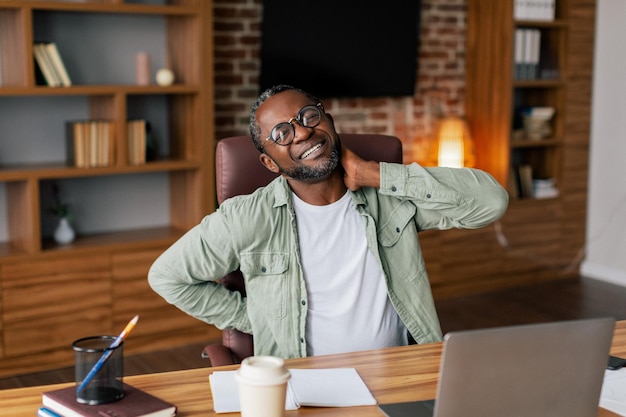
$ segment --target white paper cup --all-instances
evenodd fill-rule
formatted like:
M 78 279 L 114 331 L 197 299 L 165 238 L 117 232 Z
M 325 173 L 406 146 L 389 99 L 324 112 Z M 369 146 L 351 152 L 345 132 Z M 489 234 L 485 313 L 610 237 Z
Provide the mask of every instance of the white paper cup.
M 243 360 L 237 372 L 236 377 L 238 384 L 241 412 L 241 417 L 283 417 L 285 412 L 286 391 L 287 383 L 291 376 L 284 364 L 283 359 L 271 356 L 253 356 Z

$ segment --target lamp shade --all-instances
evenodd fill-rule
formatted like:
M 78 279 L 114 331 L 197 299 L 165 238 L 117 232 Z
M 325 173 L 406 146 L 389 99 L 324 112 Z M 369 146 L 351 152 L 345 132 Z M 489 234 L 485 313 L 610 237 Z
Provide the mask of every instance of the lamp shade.
M 432 158 L 437 166 L 460 168 L 465 167 L 473 167 L 475 162 L 475 157 L 473 144 L 467 124 L 463 119 L 456 117 L 445 117 L 438 122 L 435 138 L 433 146 Z

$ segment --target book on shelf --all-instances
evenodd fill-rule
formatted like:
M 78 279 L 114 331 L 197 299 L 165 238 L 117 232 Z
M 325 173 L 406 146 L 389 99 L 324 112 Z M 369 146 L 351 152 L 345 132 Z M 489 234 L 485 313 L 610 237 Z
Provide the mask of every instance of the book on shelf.
M 517 80 L 531 80 L 539 78 L 539 74 L 541 41 L 541 33 L 539 29 L 521 28 L 517 28 L 514 34 L 514 78 Z
M 72 84 L 71 80 L 58 50 L 57 46 L 54 42 L 50 42 L 45 44 L 46 51 L 48 54 L 55 70 L 59 77 L 61 81 L 61 86 L 71 86 Z
M 61 85 L 60 78 L 57 76 L 52 63 L 50 59 L 43 43 L 35 43 L 33 46 L 33 52 L 35 60 L 36 65 L 39 69 L 44 78 L 45 84 L 51 87 L 57 87 Z
M 138 165 L 146 163 L 146 121 L 142 119 L 137 120 L 128 120 L 127 125 L 127 147 L 128 163 L 131 165 Z
M 55 42 L 35 42 L 33 46 L 33 51 L 36 63 L 44 77 L 46 84 L 51 87 L 66 86 L 72 86 L 71 80 L 62 59 Z
M 555 19 L 555 0 L 514 0 L 514 19 L 519 20 L 552 21 Z
M 522 198 L 533 198 L 533 184 L 532 179 L 533 177 L 532 166 L 523 164 L 518 167 L 519 189 L 519 196 Z
M 80 403 L 76 401 L 76 387 L 72 386 L 55 390 L 44 392 L 42 395 L 42 408 L 46 409 L 66 417 L 101 417 L 105 416 L 126 417 L 172 417 L 176 415 L 177 411 L 177 407 L 173 404 L 163 400 L 144 391 L 124 383 L 124 397 L 120 400 L 110 403 L 98 405 L 89 405 Z
M 68 164 L 80 168 L 101 167 L 113 165 L 115 161 L 115 153 L 114 126 L 112 121 L 104 120 L 87 120 L 83 121 L 68 121 L 66 129 L 68 138 L 66 147 Z
M 544 179 L 533 179 L 533 197 L 537 199 L 555 198 L 559 196 L 559 192 L 555 182 L 554 178 L 548 178 Z

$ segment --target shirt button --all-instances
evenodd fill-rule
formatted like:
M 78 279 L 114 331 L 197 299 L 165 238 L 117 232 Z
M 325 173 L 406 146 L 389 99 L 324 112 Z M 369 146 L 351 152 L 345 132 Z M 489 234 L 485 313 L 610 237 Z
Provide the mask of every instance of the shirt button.
M 266 267 L 262 266 L 261 268 L 261 272 L 265 273 L 267 271 Z
M 306 342 L 304 340 L 304 338 L 300 338 L 300 342 L 302 343 Z
M 392 192 L 396 192 L 397 190 L 396 186 L 392 186 L 391 189 Z
M 431 198 L 431 194 L 427 194 L 426 197 L 427 198 Z
M 396 232 L 399 233 L 400 233 L 401 229 L 398 227 L 396 227 Z
M 306 305 L 306 301 L 304 300 L 302 300 L 301 303 L 303 306 Z

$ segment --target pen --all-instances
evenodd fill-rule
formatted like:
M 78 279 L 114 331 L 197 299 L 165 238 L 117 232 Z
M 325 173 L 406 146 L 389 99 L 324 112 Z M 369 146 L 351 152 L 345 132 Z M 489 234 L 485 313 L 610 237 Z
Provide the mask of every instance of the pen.
M 122 343 L 126 337 L 132 330 L 137 322 L 139 317 L 137 316 L 133 317 L 120 334 L 111 344 L 105 351 L 89 372 L 85 377 L 77 389 L 77 393 L 81 392 L 103 366 L 112 354 L 114 349 L 118 347 Z

